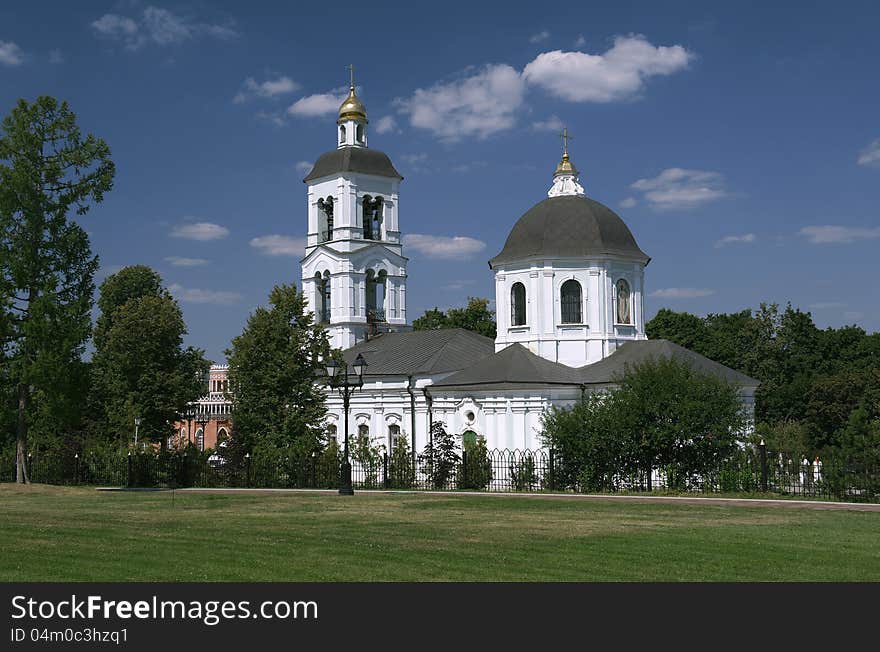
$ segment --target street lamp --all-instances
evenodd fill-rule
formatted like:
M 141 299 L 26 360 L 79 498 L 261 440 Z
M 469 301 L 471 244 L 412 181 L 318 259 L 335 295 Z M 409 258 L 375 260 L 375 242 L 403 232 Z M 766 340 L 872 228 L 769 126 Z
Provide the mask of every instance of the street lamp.
M 343 400 L 345 434 L 344 439 L 344 459 L 341 465 L 339 495 L 354 495 L 352 482 L 351 465 L 349 458 L 349 428 L 348 421 L 350 397 L 356 389 L 362 388 L 364 371 L 367 366 L 362 354 L 358 354 L 352 366 L 356 380 L 349 380 L 348 366 L 346 363 L 342 368 L 331 358 L 325 364 L 325 369 L 327 374 L 329 386 L 334 389 L 338 389 Z
M 137 448 L 138 440 L 138 432 L 139 426 L 141 423 L 141 418 L 136 416 L 134 420 L 135 428 L 134 447 Z

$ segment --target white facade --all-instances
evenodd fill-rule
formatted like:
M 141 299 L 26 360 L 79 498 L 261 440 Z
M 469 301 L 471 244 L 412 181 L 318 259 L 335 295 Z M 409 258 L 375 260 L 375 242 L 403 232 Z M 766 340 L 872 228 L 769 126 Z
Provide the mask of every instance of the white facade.
M 518 341 L 534 353 L 552 361 L 576 367 L 596 362 L 611 354 L 619 345 L 627 341 L 646 339 L 644 313 L 644 264 L 618 259 L 605 258 L 592 260 L 559 259 L 522 261 L 498 266 L 495 271 L 497 336 L 496 352 Z M 580 309 L 581 321 L 577 323 L 564 322 L 562 312 L 562 285 L 570 280 L 576 281 L 581 289 Z M 513 289 L 518 282 L 525 288 L 525 322 L 520 324 L 513 324 Z M 618 285 L 622 279 L 630 287 L 629 306 L 630 323 L 621 323 L 618 313 Z
M 365 339 L 371 332 L 407 329 L 406 306 L 406 272 L 407 258 L 403 257 L 399 221 L 399 179 L 344 170 L 309 181 L 307 203 L 308 229 L 306 254 L 301 262 L 303 291 L 317 321 L 327 325 L 332 347 L 346 349 Z M 337 148 L 366 148 L 367 118 L 342 114 L 337 125 Z M 353 100 L 362 108 L 352 89 L 343 109 Z

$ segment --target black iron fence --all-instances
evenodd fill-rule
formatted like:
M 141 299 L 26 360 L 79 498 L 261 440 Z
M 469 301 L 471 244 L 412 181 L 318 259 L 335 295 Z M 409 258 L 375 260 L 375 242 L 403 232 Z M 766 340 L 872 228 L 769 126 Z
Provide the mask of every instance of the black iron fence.
M 842 460 L 808 460 L 796 455 L 757 447 L 745 449 L 701 473 L 669 467 L 596 478 L 575 467 L 552 450 L 494 450 L 483 452 L 463 451 L 459 459 L 445 465 L 399 459 L 385 454 L 376 456 L 368 463 L 352 461 L 353 486 L 363 489 L 472 490 L 499 492 L 664 492 L 714 494 L 768 494 L 852 501 L 874 501 L 880 499 L 880 469 L 868 468 Z M 336 455 L 318 454 L 307 457 L 277 456 L 246 456 L 234 462 L 212 455 L 175 452 L 154 453 L 141 451 L 129 453 L 36 454 L 28 457 L 28 475 L 33 483 L 158 488 L 181 487 L 227 488 L 231 487 L 333 489 L 338 487 L 340 460 Z M 13 482 L 17 474 L 13 455 L 0 456 L 0 480 Z

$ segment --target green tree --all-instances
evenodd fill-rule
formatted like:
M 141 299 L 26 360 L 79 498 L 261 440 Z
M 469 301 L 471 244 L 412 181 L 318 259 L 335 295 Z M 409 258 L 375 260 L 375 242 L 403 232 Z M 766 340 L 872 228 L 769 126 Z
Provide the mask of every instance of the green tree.
M 321 359 L 331 354 L 326 332 L 322 326 L 314 323 L 312 313 L 306 309 L 305 298 L 292 284 L 273 287 L 269 297 L 269 307 L 259 307 L 250 315 L 243 333 L 233 339 L 231 348 L 226 351 L 229 365 L 229 376 L 234 412 L 233 423 L 234 435 L 243 449 L 249 451 L 263 446 L 276 447 L 292 446 L 304 454 L 320 450 L 326 437 L 322 423 L 326 414 L 324 390 L 316 384 L 316 373 L 321 367 Z
M 494 339 L 497 331 L 493 312 L 488 308 L 490 300 L 483 298 L 469 297 L 467 306 L 463 308 L 451 308 L 445 313 L 436 308 L 427 310 L 423 316 L 413 321 L 413 330 L 434 330 L 446 328 L 463 328 Z
M 82 216 L 111 189 L 115 171 L 106 142 L 91 135 L 83 137 L 68 104 L 43 95 L 31 104 L 22 99 L 3 120 L 0 141 L 0 305 L 3 358 L 8 367 L 16 404 L 16 456 L 18 463 L 18 482 L 28 482 L 25 464 L 30 426 L 35 418 L 35 408 L 45 410 L 49 403 L 66 408 L 54 415 L 56 425 L 73 419 L 84 387 L 58 381 L 74 371 L 73 377 L 82 378 L 81 359 L 91 328 L 90 313 L 94 289 L 93 276 L 98 267 L 97 257 L 92 254 L 87 233 L 68 217 L 71 210 Z
M 99 329 L 96 333 L 96 350 L 92 360 L 93 380 L 93 404 L 97 406 L 98 427 L 105 428 L 122 443 L 127 441 L 133 430 L 134 418 L 140 418 L 139 437 L 164 444 L 171 432 L 171 424 L 182 417 L 188 404 L 204 394 L 205 384 L 204 379 L 210 365 L 202 350 L 182 345 L 187 329 L 179 306 L 162 285 L 160 276 L 148 268 L 137 266 L 124 269 L 105 280 L 101 287 Z
M 431 439 L 418 457 L 419 462 L 433 488 L 438 489 L 447 488 L 447 484 L 454 474 L 456 466 L 462 459 L 457 451 L 458 447 L 453 434 L 447 432 L 441 421 L 434 421 L 431 427 Z
M 100 312 L 95 325 L 94 338 L 96 347 L 100 348 L 113 324 L 116 311 L 123 306 L 130 300 L 147 296 L 162 297 L 171 297 L 170 293 L 164 288 L 160 275 L 150 267 L 143 265 L 132 265 L 124 268 L 114 274 L 108 276 L 100 286 L 97 304 Z
M 556 472 L 559 484 L 593 490 L 615 488 L 618 477 L 660 468 L 665 469 L 672 484 L 684 487 L 693 479 L 717 468 L 734 449 L 747 424 L 737 387 L 713 375 L 698 371 L 683 361 L 662 357 L 629 367 L 613 389 L 586 397 L 572 408 L 553 408 L 544 415 L 544 437 L 547 444 L 559 453 Z

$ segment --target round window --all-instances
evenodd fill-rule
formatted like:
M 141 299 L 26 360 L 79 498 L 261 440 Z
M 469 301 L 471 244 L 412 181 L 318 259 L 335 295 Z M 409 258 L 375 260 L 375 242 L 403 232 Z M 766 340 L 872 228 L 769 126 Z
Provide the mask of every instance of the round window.
M 469 423 L 471 423 L 475 420 L 475 416 L 473 412 L 472 411 L 468 411 L 465 415 L 466 419 Z

